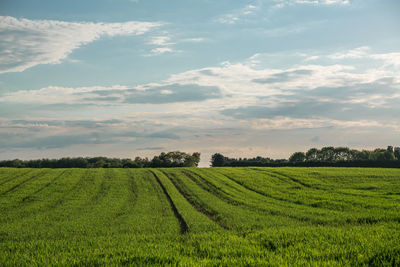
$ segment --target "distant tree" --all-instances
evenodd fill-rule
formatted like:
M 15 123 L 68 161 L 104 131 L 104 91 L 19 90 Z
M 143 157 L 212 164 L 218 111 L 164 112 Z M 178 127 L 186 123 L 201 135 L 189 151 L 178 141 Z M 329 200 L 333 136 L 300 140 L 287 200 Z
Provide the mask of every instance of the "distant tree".
M 387 161 L 391 161 L 396 160 L 396 158 L 393 152 L 391 151 L 388 151 L 384 152 L 384 159 L 382 160 Z
M 395 160 L 396 158 L 394 154 L 391 150 L 387 149 L 378 149 L 380 148 L 376 149 L 372 152 L 371 151 L 369 160 L 382 161 L 388 161 Z
M 329 162 L 333 162 L 335 158 L 335 151 L 334 147 L 324 147 L 320 150 L 319 154 L 319 158 L 318 156 L 319 161 Z
M 224 166 L 225 161 L 225 157 L 222 154 L 218 153 L 214 153 L 216 154 L 212 155 L 211 162 L 211 166 L 214 167 L 219 167 Z
M 290 162 L 304 162 L 306 159 L 306 157 L 305 153 L 301 152 L 296 152 L 290 156 L 289 161 Z
M 309 149 L 306 153 L 306 160 L 310 162 L 315 161 L 319 160 L 318 159 L 318 149 L 314 148 Z
M 396 147 L 394 150 L 394 154 L 397 160 L 400 160 L 400 147 Z
M 200 155 L 202 155 L 198 152 L 196 152 L 191 155 L 187 155 L 185 156 L 184 165 L 186 167 L 197 167 L 200 161 Z
M 353 160 L 363 160 L 361 161 L 369 160 L 370 158 L 371 152 L 366 150 L 359 151 L 357 150 L 352 150 L 351 153 L 352 151 Z
M 191 155 L 190 154 L 178 151 L 173 151 L 168 153 L 162 152 L 159 156 L 155 156 L 151 161 L 150 166 L 153 167 L 193 167 L 197 166 L 200 160 L 200 153 L 196 152 Z
M 352 155 L 350 149 L 346 147 L 338 147 L 334 149 L 334 161 L 348 161 L 352 159 Z

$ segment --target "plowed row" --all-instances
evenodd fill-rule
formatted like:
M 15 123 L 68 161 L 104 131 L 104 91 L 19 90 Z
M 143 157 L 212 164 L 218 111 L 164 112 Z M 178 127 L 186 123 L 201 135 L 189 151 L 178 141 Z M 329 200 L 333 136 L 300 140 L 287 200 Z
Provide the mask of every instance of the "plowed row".
M 400 170 L 389 169 L 333 168 L 218 168 L 204 169 L 190 168 L 168 169 L 15 169 L 1 168 L 0 173 L 0 265 L 131 265 L 248 265 L 324 265 L 335 266 L 379 265 L 400 266 Z

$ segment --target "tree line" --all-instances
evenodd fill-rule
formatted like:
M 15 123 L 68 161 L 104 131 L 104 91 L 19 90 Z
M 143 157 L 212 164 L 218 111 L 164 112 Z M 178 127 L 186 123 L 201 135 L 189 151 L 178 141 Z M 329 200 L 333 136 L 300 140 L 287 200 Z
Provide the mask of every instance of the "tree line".
M 211 167 L 217 167 L 228 166 L 232 167 L 245 166 L 269 166 L 273 167 L 286 166 L 302 166 L 309 167 L 326 166 L 349 167 L 387 167 L 400 168 L 400 147 L 389 146 L 385 149 L 379 148 L 372 150 L 361 150 L 351 149 L 347 147 L 324 147 L 320 149 L 314 148 L 309 149 L 307 152 L 295 152 L 287 159 L 272 159 L 267 157 L 241 158 L 232 158 L 226 157 L 219 153 L 212 154 L 211 163 Z
M 389 146 L 385 149 L 379 148 L 372 150 L 357 150 L 344 147 L 324 147 L 320 149 L 312 148 L 305 152 L 295 152 L 287 159 L 272 159 L 268 157 L 240 158 L 231 158 L 223 156 L 221 153 L 215 153 L 211 158 L 211 167 L 228 167 L 263 166 L 270 167 L 293 166 L 315 167 L 322 166 L 345 167 L 383 167 L 400 168 L 400 147 L 395 147 Z M 191 154 L 179 151 L 166 152 L 168 153 L 163 152 L 151 159 L 138 157 L 134 159 L 126 159 L 102 157 L 67 157 L 56 159 L 20 160 L 18 159 L 0 161 L 0 167 L 29 168 L 158 168 L 181 167 L 197 167 L 200 161 L 200 153 L 196 152 Z
M 151 160 L 147 158 L 136 157 L 135 159 L 126 159 L 102 157 L 66 157 L 58 159 L 21 160 L 17 159 L 0 161 L 0 167 L 29 168 L 153 168 L 162 167 L 166 168 L 173 167 L 197 167 L 200 160 L 200 153 L 196 152 L 191 154 L 179 151 L 167 152 L 163 152 L 157 156 L 154 156 Z

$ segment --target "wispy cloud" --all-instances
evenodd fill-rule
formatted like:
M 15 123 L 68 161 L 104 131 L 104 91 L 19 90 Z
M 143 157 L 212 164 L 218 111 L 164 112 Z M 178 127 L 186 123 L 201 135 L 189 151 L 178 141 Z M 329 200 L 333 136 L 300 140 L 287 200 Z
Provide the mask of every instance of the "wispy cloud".
M 307 5 L 348 5 L 350 4 L 350 0 L 273 0 L 276 2 L 275 7 L 281 8 L 282 7 L 290 5 L 302 5 L 300 4 Z
M 216 21 L 223 24 L 234 24 L 247 17 L 255 13 L 260 7 L 255 5 L 246 5 L 244 8 L 240 9 L 228 14 L 223 15 L 217 18 Z
M 152 49 L 150 54 L 147 54 L 147 56 L 151 56 L 163 54 L 167 53 L 171 53 L 176 52 L 173 48 L 167 47 L 159 47 Z
M 281 116 L 271 119 L 256 119 L 250 121 L 251 128 L 256 129 L 284 130 L 299 129 L 305 129 L 326 128 L 330 127 L 351 128 L 391 128 L 397 131 L 400 131 L 400 124 L 387 124 L 376 121 L 366 120 L 345 121 L 341 120 L 327 119 L 315 119 L 293 118 Z
M 368 56 L 370 48 L 366 46 L 361 47 L 357 48 L 351 50 L 339 53 L 328 55 L 328 58 L 333 59 L 353 59 L 362 58 Z
M 120 23 L 103 23 L 81 22 L 70 22 L 51 20 L 36 20 L 22 19 L 6 16 L 0 16 L 0 34 L 1 38 L 0 49 L 0 73 L 13 72 L 20 72 L 31 67 L 41 64 L 56 64 L 67 58 L 72 51 L 84 45 L 92 42 L 104 36 L 131 35 L 141 35 L 155 28 L 164 25 L 159 22 L 145 22 L 131 21 Z
M 181 40 L 181 42 L 195 43 L 204 42 L 205 40 L 206 39 L 199 37 L 195 37 L 197 38 L 186 38 Z
M 171 39 L 171 37 L 167 36 L 156 36 L 152 38 L 151 39 L 149 43 L 153 45 L 164 46 L 172 44 L 170 41 Z
M 183 85 L 175 83 L 165 83 L 161 85 L 154 84 L 152 85 L 146 85 L 146 89 L 138 88 L 131 88 L 119 85 L 110 87 L 97 86 L 72 88 L 52 86 L 43 88 L 39 90 L 23 90 L 7 94 L 0 98 L 0 102 L 19 103 L 48 104 L 67 104 L 72 105 L 76 104 L 107 105 L 113 104 L 117 105 L 136 104 L 159 104 L 185 102 L 194 102 L 203 101 L 209 99 L 220 98 L 220 92 L 219 88 L 211 86 L 202 86 L 194 84 L 187 84 Z

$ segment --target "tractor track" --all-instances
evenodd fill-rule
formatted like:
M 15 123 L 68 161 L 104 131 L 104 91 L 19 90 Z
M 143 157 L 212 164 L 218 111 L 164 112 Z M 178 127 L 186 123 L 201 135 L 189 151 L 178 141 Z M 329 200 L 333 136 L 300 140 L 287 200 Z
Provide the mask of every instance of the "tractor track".
M 182 189 L 182 185 L 178 185 L 178 183 L 173 179 L 165 171 L 161 171 L 172 183 L 178 191 L 194 209 L 203 214 L 211 220 L 218 224 L 218 225 L 224 229 L 232 229 L 226 223 L 222 221 L 221 216 L 218 212 L 212 209 L 197 199 L 196 200 L 189 194 Z M 207 206 L 207 208 L 204 207 Z
M 187 223 L 179 212 L 174 203 L 163 184 L 162 183 L 156 173 L 151 170 L 152 171 L 150 171 L 158 183 L 167 199 L 175 216 L 179 222 L 180 226 L 180 234 L 184 234 L 188 233 L 189 229 Z

